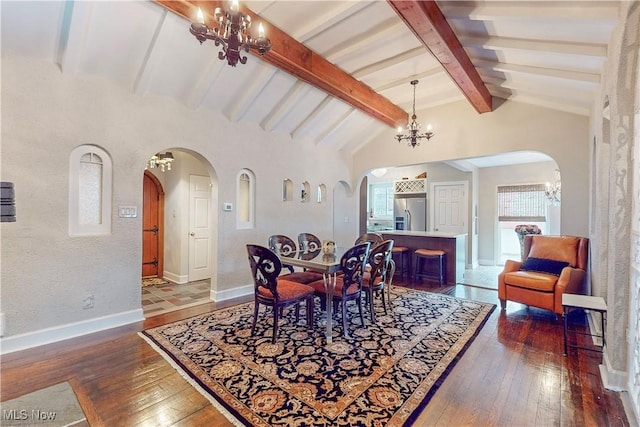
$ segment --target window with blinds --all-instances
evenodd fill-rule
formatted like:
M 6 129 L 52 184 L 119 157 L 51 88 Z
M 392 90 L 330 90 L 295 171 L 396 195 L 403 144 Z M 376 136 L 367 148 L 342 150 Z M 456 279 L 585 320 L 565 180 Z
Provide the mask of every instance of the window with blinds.
M 499 221 L 511 221 L 546 222 L 547 200 L 545 194 L 545 184 L 533 184 L 531 185 L 498 186 L 498 211 Z

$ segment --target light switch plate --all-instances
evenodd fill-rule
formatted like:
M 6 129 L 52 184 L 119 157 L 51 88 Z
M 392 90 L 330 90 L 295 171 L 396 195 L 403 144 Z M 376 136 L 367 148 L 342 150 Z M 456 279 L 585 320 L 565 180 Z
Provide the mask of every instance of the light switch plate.
M 233 207 L 234 206 L 230 203 L 223 203 L 223 210 L 228 212 L 232 211 Z
M 119 217 L 122 218 L 136 218 L 137 216 L 137 206 L 133 205 L 120 205 L 118 210 L 119 212 Z

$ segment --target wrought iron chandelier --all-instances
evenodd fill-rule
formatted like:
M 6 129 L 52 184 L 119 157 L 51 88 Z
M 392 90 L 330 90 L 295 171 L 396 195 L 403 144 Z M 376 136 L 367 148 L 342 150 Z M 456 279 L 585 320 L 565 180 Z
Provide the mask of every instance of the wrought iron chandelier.
M 158 153 L 151 157 L 145 166 L 145 170 L 150 169 L 159 168 L 163 173 L 166 170 L 171 171 L 171 165 L 174 160 L 173 154 L 170 152 L 166 152 L 164 153 Z
M 232 0 L 229 11 L 225 10 L 220 7 L 216 7 L 214 11 L 215 25 L 213 28 L 209 28 L 204 21 L 204 15 L 199 7 L 197 17 L 198 22 L 191 24 L 190 31 L 201 44 L 206 40 L 213 40 L 216 46 L 222 45 L 222 49 L 217 57 L 221 60 L 227 59 L 228 65 L 235 67 L 238 62 L 245 64 L 248 58 L 242 54 L 242 51 L 248 52 L 252 49 L 263 55 L 271 49 L 271 41 L 266 37 L 262 23 L 259 24 L 258 33 L 258 37 L 254 39 L 247 31 L 251 26 L 251 16 L 245 15 L 239 11 L 239 7 L 238 0 Z
M 415 111 L 415 101 L 416 85 L 418 84 L 418 80 L 414 80 L 410 82 L 413 87 L 413 112 L 411 118 L 411 122 L 408 123 L 407 128 L 408 133 L 405 135 L 402 134 L 403 129 L 399 126 L 396 138 L 400 143 L 404 140 L 408 140 L 408 146 L 415 147 L 420 145 L 419 140 L 425 138 L 428 140 L 433 136 L 430 123 L 425 133 L 420 133 L 420 124 L 416 122 L 417 117 Z

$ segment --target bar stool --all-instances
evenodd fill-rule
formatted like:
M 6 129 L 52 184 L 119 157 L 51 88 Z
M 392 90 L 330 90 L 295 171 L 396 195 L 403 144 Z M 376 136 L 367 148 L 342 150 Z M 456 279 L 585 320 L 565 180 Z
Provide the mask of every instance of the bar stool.
M 397 270 L 404 279 L 405 274 L 406 272 L 407 278 L 410 274 L 410 260 L 411 262 L 410 250 L 408 247 L 400 246 L 394 246 L 392 249 L 392 257 L 396 265 L 400 265 L 400 269 Z M 396 261 L 395 260 L 398 255 L 400 262 Z
M 423 249 L 417 249 L 414 253 L 416 257 L 416 262 L 415 275 L 416 279 L 421 279 L 423 278 L 437 280 L 440 285 L 445 284 L 445 252 L 441 250 Z M 427 270 L 423 271 L 426 263 Z M 428 265 L 430 264 L 436 264 L 434 265 Z

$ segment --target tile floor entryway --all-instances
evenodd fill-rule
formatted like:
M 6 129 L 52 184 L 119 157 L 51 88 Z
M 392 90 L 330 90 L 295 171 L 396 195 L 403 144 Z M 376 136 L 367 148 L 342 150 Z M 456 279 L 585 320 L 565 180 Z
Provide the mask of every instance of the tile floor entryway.
M 464 280 L 460 283 L 472 286 L 498 290 L 498 281 L 497 277 L 503 270 L 505 266 L 479 266 L 474 269 L 466 269 L 464 275 Z
M 175 310 L 210 302 L 210 279 L 192 282 L 184 284 L 177 284 L 170 282 L 166 284 L 146 286 L 142 288 L 142 305 L 145 317 L 149 317 Z M 496 290 L 498 289 L 497 278 L 498 274 L 503 270 L 503 266 L 479 266 L 474 269 L 466 269 L 462 283 L 471 286 Z
M 210 301 L 210 279 L 192 282 L 182 284 L 177 284 L 170 282 L 166 284 L 153 285 L 142 287 L 142 306 L 145 317 L 149 317 L 175 310 L 205 303 Z

